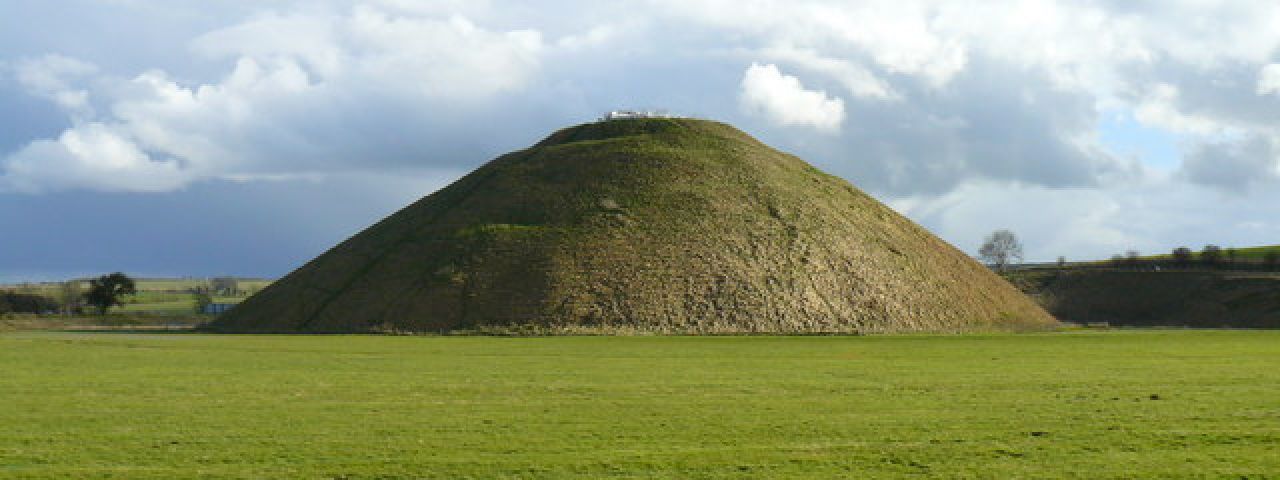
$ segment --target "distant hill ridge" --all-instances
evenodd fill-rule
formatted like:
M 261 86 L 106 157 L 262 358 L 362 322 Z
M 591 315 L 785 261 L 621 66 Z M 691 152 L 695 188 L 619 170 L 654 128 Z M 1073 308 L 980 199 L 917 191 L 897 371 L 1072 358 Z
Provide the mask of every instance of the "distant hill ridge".
M 841 179 L 822 172 L 794 156 L 778 152 L 729 125 L 704 120 L 648 118 L 598 122 L 565 128 L 527 149 L 506 154 L 364 230 L 276 282 L 217 320 L 210 329 L 231 332 L 434 332 L 466 330 L 542 333 L 849 333 L 1039 329 L 1056 323 L 1047 313 L 985 267 Z

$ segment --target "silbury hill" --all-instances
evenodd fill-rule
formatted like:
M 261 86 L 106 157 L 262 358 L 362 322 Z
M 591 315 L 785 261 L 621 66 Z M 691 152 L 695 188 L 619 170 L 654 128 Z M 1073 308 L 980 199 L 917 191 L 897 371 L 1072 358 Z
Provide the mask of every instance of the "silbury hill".
M 503 155 L 439 191 L 421 199 L 345 241 L 243 302 L 208 327 L 227 332 L 440 332 L 461 331 L 533 333 L 854 333 L 1036 329 L 1057 323 L 1029 298 L 969 257 L 841 179 L 822 172 L 798 158 L 770 148 L 729 125 L 694 119 L 625 119 L 564 128 L 530 148 Z

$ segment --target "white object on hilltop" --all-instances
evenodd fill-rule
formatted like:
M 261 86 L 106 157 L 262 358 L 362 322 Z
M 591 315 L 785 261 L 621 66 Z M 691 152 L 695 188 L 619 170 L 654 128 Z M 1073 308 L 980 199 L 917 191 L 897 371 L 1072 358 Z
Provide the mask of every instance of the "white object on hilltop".
M 615 110 L 607 113 L 599 118 L 598 121 L 606 121 L 626 119 L 649 118 L 683 118 L 683 116 L 671 114 L 661 110 Z

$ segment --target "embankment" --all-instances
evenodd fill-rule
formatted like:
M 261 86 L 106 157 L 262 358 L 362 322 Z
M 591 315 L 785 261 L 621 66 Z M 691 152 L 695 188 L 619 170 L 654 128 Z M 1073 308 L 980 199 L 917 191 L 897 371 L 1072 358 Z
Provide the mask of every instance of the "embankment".
M 1006 273 L 1007 279 L 1038 302 L 1061 321 L 1077 323 L 1105 322 L 1112 325 L 1133 326 L 1161 326 L 1257 328 L 1280 328 L 1280 274 L 1203 271 L 1154 271 L 1046 269 Z

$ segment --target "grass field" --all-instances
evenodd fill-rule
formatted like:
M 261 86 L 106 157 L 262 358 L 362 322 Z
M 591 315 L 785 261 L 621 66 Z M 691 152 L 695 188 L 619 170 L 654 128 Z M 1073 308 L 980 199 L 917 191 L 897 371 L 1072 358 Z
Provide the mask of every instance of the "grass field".
M 539 338 L 331 336 L 238 336 L 24 332 L 0 334 L 0 478 L 76 478 L 295 477 L 318 478 L 426 477 L 447 478 L 853 478 L 917 476 L 999 478 L 1268 477 L 1280 468 L 1280 332 L 1144 330 L 1010 335 L 826 337 L 561 337 Z

